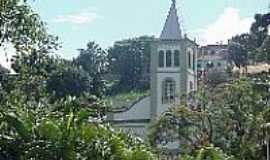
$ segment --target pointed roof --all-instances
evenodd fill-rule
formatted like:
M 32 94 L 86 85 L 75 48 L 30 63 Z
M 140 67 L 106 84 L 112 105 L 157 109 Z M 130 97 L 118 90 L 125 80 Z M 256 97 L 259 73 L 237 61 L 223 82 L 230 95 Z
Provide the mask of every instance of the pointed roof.
M 170 10 L 165 23 L 164 27 L 160 36 L 160 39 L 165 40 L 180 40 L 182 38 L 180 26 L 178 19 L 179 21 L 179 19 L 177 15 L 176 3 L 175 0 L 172 0 L 172 6 L 171 4 Z

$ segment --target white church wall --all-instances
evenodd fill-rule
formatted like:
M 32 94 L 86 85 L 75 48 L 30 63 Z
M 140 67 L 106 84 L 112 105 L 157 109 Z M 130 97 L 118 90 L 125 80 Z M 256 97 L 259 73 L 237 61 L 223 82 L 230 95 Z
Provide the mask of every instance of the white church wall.
M 142 119 L 150 119 L 150 97 L 146 97 L 131 107 L 128 111 L 119 113 L 115 113 L 114 116 L 114 120 L 128 120 L 133 119 L 131 120 Z

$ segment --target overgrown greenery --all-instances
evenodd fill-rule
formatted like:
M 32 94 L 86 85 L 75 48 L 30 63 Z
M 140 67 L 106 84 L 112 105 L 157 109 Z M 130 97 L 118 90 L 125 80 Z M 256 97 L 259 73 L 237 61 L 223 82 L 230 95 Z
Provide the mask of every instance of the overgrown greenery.
M 136 89 L 137 90 L 146 90 L 150 88 L 150 74 L 149 76 L 150 70 L 150 57 L 151 43 L 154 39 L 154 37 L 143 36 L 143 37 L 120 41 L 115 43 L 113 47 L 109 48 L 108 53 L 109 70 L 112 75 L 118 75 L 117 83 L 112 89 L 111 93 L 116 93 L 120 91 L 128 91 Z
M 98 98 L 104 93 L 100 90 L 95 90 L 99 86 L 94 79 L 99 76 L 90 71 L 96 72 L 100 70 L 88 70 L 81 61 L 73 62 L 49 55 L 58 47 L 58 43 L 54 37 L 48 34 L 39 16 L 34 13 L 26 2 L 21 0 L 4 0 L 0 2 L 0 26 L 1 48 L 6 44 L 12 44 L 17 51 L 12 63 L 12 68 L 17 73 L 13 76 L 1 71 L 0 89 L 0 159 L 17 160 L 25 159 L 48 160 L 48 159 L 55 160 L 93 159 L 100 160 L 142 160 L 155 158 L 150 149 L 138 138 L 114 130 L 107 124 L 103 122 L 106 111 L 106 107 L 103 102 Z M 81 50 L 81 56 L 92 49 L 88 47 L 86 50 Z M 94 63 L 95 67 L 99 67 L 101 63 Z M 92 54 L 96 54 L 100 50 L 95 50 Z
M 167 112 L 163 116 L 155 126 L 150 137 L 153 146 L 157 148 L 157 144 L 165 145 L 172 140 L 179 140 L 181 143 L 181 148 L 182 154 L 196 155 L 196 151 L 204 147 L 212 145 L 219 148 L 224 151 L 224 153 L 240 160 L 244 160 L 265 159 L 265 149 L 263 129 L 262 127 L 264 124 L 269 122 L 269 118 L 266 118 L 269 112 L 269 74 L 258 75 L 254 76 L 238 80 L 236 80 L 230 84 L 223 84 L 211 89 L 201 89 L 192 97 L 196 99 L 198 104 L 193 107 L 182 105 L 178 105 L 173 107 Z
M 122 107 L 149 94 L 145 91 L 149 89 L 150 55 L 150 42 L 155 39 L 151 37 L 142 37 L 118 42 L 106 51 L 94 42 L 89 42 L 85 49 L 79 49 L 79 56 L 71 61 L 48 55 L 59 47 L 56 37 L 47 33 L 44 23 L 37 14 L 35 14 L 24 0 L 0 0 L 0 47 L 13 46 L 17 53 L 12 62 L 12 67 L 16 74 L 12 76 L 4 69 L 0 69 L 0 159 L 17 160 L 25 159 L 78 160 L 92 159 L 99 160 L 151 160 L 156 158 L 151 149 L 140 139 L 115 130 L 104 122 L 108 107 L 104 101 L 105 95 L 113 97 L 114 101 L 128 100 L 121 104 L 112 103 L 113 106 Z M 158 145 L 164 146 L 170 141 L 179 139 L 183 160 L 203 160 L 207 159 L 218 160 L 244 160 L 265 159 L 265 134 L 262 126 L 270 121 L 269 98 L 269 89 L 270 75 L 265 73 L 235 80 L 231 83 L 223 83 L 222 79 L 209 78 L 211 87 L 207 89 L 203 87 L 196 93 L 190 96 L 197 103 L 191 106 L 184 103 L 173 107 L 163 115 L 159 121 L 153 126 L 150 138 L 151 144 L 156 151 L 160 149 Z M 250 34 L 239 35 L 233 38 L 229 48 L 231 60 L 239 67 L 245 67 L 249 60 L 269 62 L 269 37 L 268 33 L 269 19 L 269 14 L 255 15 L 256 22 L 252 25 Z M 120 92 L 128 92 L 135 89 L 142 91 L 137 93 L 114 95 Z M 107 79 L 112 85 L 108 89 Z
M 70 98 L 65 101 L 61 101 L 54 105 L 46 106 L 49 104 L 25 104 L 15 97 L 9 97 L 11 98 L 6 105 L 2 105 L 0 115 L 1 132 L 0 143 L 0 158 L 13 160 L 20 159 L 49 159 L 56 160 L 63 159 L 67 160 L 82 159 L 104 159 L 127 160 L 132 159 L 136 160 L 143 159 L 153 159 L 154 157 L 146 146 L 138 139 L 113 130 L 110 126 L 101 123 L 94 118 L 97 113 L 97 110 L 91 106 L 83 106 L 74 99 Z
M 252 25 L 250 29 L 250 33 L 247 33 L 235 36 L 230 40 L 229 47 L 229 58 L 233 64 L 234 63 L 237 67 L 246 67 L 249 63 L 260 62 L 265 62 L 269 63 L 270 58 L 269 51 L 270 53 L 269 46 L 269 32 L 268 27 L 270 24 L 270 13 L 265 13 L 267 14 L 256 14 L 255 17 L 255 21 Z
M 91 93 L 101 98 L 103 94 L 104 95 L 106 91 L 105 77 L 104 77 L 107 72 L 108 63 L 107 56 L 107 52 L 102 49 L 99 45 L 94 42 L 89 42 L 86 49 L 79 49 L 80 54 L 79 55 L 75 60 L 75 64 L 76 63 L 82 67 L 89 75 L 92 78 L 91 85 L 92 86 Z

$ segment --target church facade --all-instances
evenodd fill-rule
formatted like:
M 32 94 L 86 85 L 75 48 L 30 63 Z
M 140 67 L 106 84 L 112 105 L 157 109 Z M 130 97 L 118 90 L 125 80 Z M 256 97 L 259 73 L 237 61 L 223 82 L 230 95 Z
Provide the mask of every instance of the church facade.
M 178 18 L 175 0 L 173 0 L 163 29 L 159 38 L 152 42 L 151 51 L 151 89 L 150 96 L 141 99 L 124 110 L 118 111 L 111 116 L 111 120 L 114 126 L 123 130 L 124 131 L 134 134 L 143 138 L 147 136 L 147 130 L 151 122 L 158 120 L 162 113 L 169 109 L 171 106 L 180 102 L 180 97 L 186 95 L 190 92 L 197 90 L 197 53 L 198 47 L 195 42 L 182 35 L 182 33 Z M 174 143 L 171 148 L 172 150 L 178 146 Z

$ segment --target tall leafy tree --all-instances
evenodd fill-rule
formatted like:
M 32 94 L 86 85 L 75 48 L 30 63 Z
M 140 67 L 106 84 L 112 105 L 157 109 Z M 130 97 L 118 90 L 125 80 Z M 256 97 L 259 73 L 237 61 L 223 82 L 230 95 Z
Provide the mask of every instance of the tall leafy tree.
M 40 90 L 44 89 L 43 85 L 45 80 L 46 76 L 47 67 L 50 62 L 48 54 L 58 47 L 57 38 L 47 33 L 44 22 L 40 19 L 39 15 L 34 12 L 31 8 L 29 4 L 24 0 L 4 0 L 0 2 L 0 47 L 3 48 L 11 47 L 15 49 L 16 55 L 12 60 L 12 67 L 18 74 L 17 78 L 12 78 L 13 88 L 20 88 L 25 91 L 25 94 L 27 94 L 31 97 L 33 97 L 29 95 L 35 95 L 38 100 L 42 96 Z M 11 88 L 9 87 L 8 91 L 10 92 Z M 6 52 L 10 52 L 7 49 Z
M 107 63 L 108 65 L 107 58 L 107 54 L 99 45 L 94 42 L 90 42 L 88 43 L 87 44 L 86 49 L 79 49 L 79 55 L 75 60 L 75 62 L 79 65 L 89 74 L 92 79 L 92 83 L 91 84 L 92 86 L 91 93 L 101 98 L 105 91 L 105 85 L 104 76 L 107 71 Z
M 46 31 L 45 25 L 40 18 L 38 14 L 34 13 L 30 6 L 27 4 L 26 0 L 2 0 L 0 3 L 0 37 L 1 47 L 7 43 L 11 43 L 13 45 L 17 52 L 24 53 L 29 53 L 29 51 L 37 47 L 40 48 L 46 48 L 48 47 L 43 45 L 46 43 L 51 43 L 50 39 L 54 37 L 49 35 Z
M 248 66 L 249 61 L 248 63 L 249 53 L 251 53 L 255 48 L 254 44 L 252 37 L 248 34 L 241 34 L 243 35 L 239 35 L 232 38 L 229 44 L 228 50 L 229 54 L 229 60 L 239 68 Z
M 63 159 L 68 160 L 83 159 L 106 160 L 138 160 L 143 159 L 154 160 L 154 156 L 149 148 L 142 143 L 142 141 L 137 138 L 115 131 L 109 126 L 105 124 L 100 124 L 91 119 L 91 113 L 96 111 L 90 106 L 82 106 L 78 101 L 71 98 L 65 101 L 61 101 L 50 107 L 50 110 L 43 109 L 47 107 L 42 107 L 38 110 L 33 110 L 29 103 L 22 106 L 16 102 L 20 101 L 20 97 L 13 97 L 13 101 L 9 102 L 8 106 L 2 106 L 7 108 L 0 108 L 0 123 L 1 127 L 0 138 L 0 158 L 3 159 L 17 160 L 24 159 L 47 159 L 56 160 Z
M 256 14 L 255 17 L 255 22 L 252 24 L 251 29 L 251 33 L 256 39 L 257 45 L 257 49 L 255 52 L 256 55 L 255 56 L 256 60 L 259 61 L 269 62 L 270 58 L 269 41 L 270 38 L 269 37 L 268 32 L 269 34 L 270 17 L 270 13 L 265 13 L 267 14 Z
M 59 60 L 48 55 L 57 44 L 52 37 L 48 35 L 45 28 L 38 15 L 34 14 L 25 1 L 21 0 L 4 0 L 0 2 L 0 31 L 1 45 L 4 43 L 12 43 L 18 54 L 14 59 L 13 68 L 18 74 L 5 84 L 6 93 L 5 98 L 0 100 L 0 159 L 16 160 L 27 159 L 46 159 L 57 160 L 62 159 L 69 160 L 79 159 L 122 160 L 155 159 L 149 148 L 144 145 L 139 139 L 115 131 L 110 127 L 97 121 L 96 114 L 98 113 L 97 108 L 102 103 L 90 103 L 82 104 L 82 100 L 70 97 L 64 100 L 59 100 L 54 103 L 48 103 L 49 96 L 63 96 L 60 89 L 70 89 L 73 94 L 73 87 L 81 89 L 87 88 L 76 86 L 87 84 L 83 82 L 85 76 L 81 68 L 70 63 Z M 49 83 L 51 90 L 47 88 Z M 50 94 L 56 90 L 56 94 Z M 53 91 L 48 93 L 48 90 Z M 75 94 L 78 93 L 76 89 Z
M 117 88 L 121 90 L 122 89 L 129 89 L 148 88 L 149 86 L 150 56 L 151 42 L 155 38 L 151 37 L 144 36 L 142 37 L 116 42 L 113 47 L 108 50 L 109 68 L 112 74 L 119 76 L 119 82 Z
M 270 24 L 270 13 L 265 13 L 267 14 L 256 14 L 255 17 L 255 21 L 252 25 L 250 31 L 251 29 L 251 34 L 256 37 L 257 41 L 257 46 L 259 46 L 263 43 L 264 39 L 268 36 L 269 30 L 268 32 L 268 27 Z
M 270 13 L 265 13 L 267 14 L 256 14 L 255 17 L 255 21 L 252 25 L 251 24 L 250 33 L 241 34 L 234 37 L 230 40 L 229 49 L 230 53 L 229 58 L 237 67 L 245 66 L 247 63 L 247 59 L 248 61 L 257 62 L 268 62 L 270 56 L 269 55 L 268 43 L 269 39 L 269 34 L 268 36 L 269 31 L 268 28 L 270 24 Z
M 64 98 L 68 96 L 72 96 L 79 97 L 83 95 L 85 93 L 90 93 L 91 85 L 91 79 L 88 73 L 85 71 L 80 67 L 69 61 L 64 60 L 60 59 L 55 59 L 54 62 L 55 68 L 48 72 L 48 76 L 46 86 L 48 92 L 52 98 L 53 99 L 57 100 L 58 99 Z

